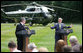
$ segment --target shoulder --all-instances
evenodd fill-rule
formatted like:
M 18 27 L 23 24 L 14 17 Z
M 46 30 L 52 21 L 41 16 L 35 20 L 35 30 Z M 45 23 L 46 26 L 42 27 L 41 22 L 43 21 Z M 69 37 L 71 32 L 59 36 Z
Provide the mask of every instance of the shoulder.
M 19 26 L 23 24 L 19 23 L 16 25 Z
M 53 24 L 55 25 L 59 24 L 57 23 Z
M 18 28 L 22 27 L 22 26 L 19 22 L 16 27 Z
M 74 48 L 81 46 L 79 45 L 81 44 L 77 44 L 72 47 Z
M 72 47 L 73 50 L 79 52 L 80 50 L 80 46 L 78 45 L 76 45 Z
M 21 51 L 16 49 L 12 52 L 23 52 Z
M 66 24 L 62 23 L 60 24 L 64 25 Z
M 63 24 L 65 23 L 60 23 Z

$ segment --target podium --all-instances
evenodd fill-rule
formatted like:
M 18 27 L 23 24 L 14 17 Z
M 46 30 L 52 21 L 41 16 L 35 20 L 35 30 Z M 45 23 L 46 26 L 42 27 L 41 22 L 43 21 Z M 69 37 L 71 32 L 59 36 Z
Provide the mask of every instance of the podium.
M 28 52 L 28 50 L 29 38 L 32 34 L 35 34 L 35 30 L 30 30 L 30 34 L 29 35 L 27 30 L 22 30 L 18 32 L 15 34 L 22 36 L 23 38 L 23 47 L 22 51 L 24 52 Z
M 23 42 L 23 52 L 28 52 L 28 47 L 29 41 L 29 37 L 24 37 Z
M 71 33 L 73 33 L 73 30 L 71 29 L 63 29 L 65 30 L 60 30 L 56 32 L 61 36 L 60 39 L 63 39 L 65 41 L 65 45 L 67 45 L 67 36 Z

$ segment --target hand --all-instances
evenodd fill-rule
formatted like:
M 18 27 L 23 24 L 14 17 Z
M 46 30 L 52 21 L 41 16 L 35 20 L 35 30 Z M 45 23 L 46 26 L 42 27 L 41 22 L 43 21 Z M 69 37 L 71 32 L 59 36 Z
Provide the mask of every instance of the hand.
M 71 23 L 70 27 L 74 26 L 72 25 Z
M 29 29 L 26 25 L 25 28 L 25 29 Z

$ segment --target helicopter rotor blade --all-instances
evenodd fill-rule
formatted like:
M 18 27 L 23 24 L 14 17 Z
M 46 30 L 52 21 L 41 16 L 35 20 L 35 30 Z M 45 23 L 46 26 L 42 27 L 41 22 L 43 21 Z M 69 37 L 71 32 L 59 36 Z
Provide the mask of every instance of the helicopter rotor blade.
M 15 4 L 5 5 L 1 5 L 1 7 L 5 7 L 16 6 L 27 5 L 33 5 L 38 6 L 40 5 L 35 2 L 33 2 L 29 4 Z
M 5 5 L 1 5 L 1 7 L 5 7 L 12 6 L 23 5 L 30 5 L 41 6 L 39 7 L 44 6 L 52 7 L 56 8 L 68 10 L 79 12 L 81 11 L 77 10 L 76 10 L 68 8 L 56 6 L 48 5 L 41 5 L 35 2 L 33 2 L 29 4 L 17 4 Z
M 44 5 L 47 6 L 56 8 L 68 10 L 79 12 L 81 11 L 77 10 L 76 10 L 68 8 L 56 6 L 54 6 Z
M 16 6 L 27 5 L 31 5 L 29 4 L 12 4 L 8 5 L 1 5 L 1 7 L 7 7 Z
M 76 10 L 68 8 L 56 6 L 44 5 L 37 4 L 36 2 L 34 2 L 30 4 L 33 4 L 37 6 L 41 6 L 39 7 L 43 6 L 47 6 L 56 8 L 68 10 L 79 12 L 81 11 L 77 10 Z
M 56 6 L 51 6 L 53 5 L 49 6 L 51 5 L 41 5 L 35 2 L 32 2 L 34 3 L 30 3 L 35 5 L 38 6 L 48 6 L 56 8 L 64 9 L 73 11 L 80 12 L 79 10 L 76 10 L 68 8 Z

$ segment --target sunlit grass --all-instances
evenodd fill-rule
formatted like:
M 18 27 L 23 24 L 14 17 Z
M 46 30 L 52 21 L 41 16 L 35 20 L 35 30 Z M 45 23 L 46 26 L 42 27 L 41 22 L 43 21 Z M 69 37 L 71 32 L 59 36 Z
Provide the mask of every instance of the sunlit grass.
M 50 27 L 52 24 L 53 27 L 53 23 L 46 26 L 38 25 L 34 25 L 30 27 L 29 25 L 29 28 L 35 30 L 36 34 L 31 36 L 30 38 L 30 42 L 34 42 L 37 46 L 39 48 L 43 46 L 43 47 L 47 47 L 49 51 L 50 52 L 54 52 L 54 46 L 55 42 L 54 44 L 55 40 L 54 38 L 55 36 L 55 30 L 50 29 Z M 9 23 L 11 24 L 1 24 L 1 52 L 9 52 L 8 46 L 8 42 L 11 40 L 12 40 L 16 43 L 17 43 L 15 33 L 16 25 L 15 27 L 13 23 Z M 68 40 L 68 45 L 70 45 L 69 41 L 69 37 L 73 35 L 75 35 L 78 39 L 79 43 L 82 44 L 82 24 L 73 24 L 72 30 L 73 28 L 73 33 L 72 33 L 68 35 L 68 39 L 67 42 Z M 69 25 L 71 24 L 66 24 Z M 27 24 L 26 23 L 26 25 L 27 25 Z

